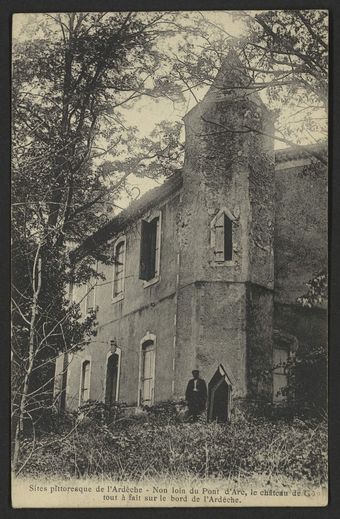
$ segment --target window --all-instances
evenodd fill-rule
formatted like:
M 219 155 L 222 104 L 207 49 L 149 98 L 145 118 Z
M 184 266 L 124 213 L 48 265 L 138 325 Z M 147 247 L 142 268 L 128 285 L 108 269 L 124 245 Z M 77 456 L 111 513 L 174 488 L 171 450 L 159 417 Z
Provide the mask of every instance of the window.
M 119 364 L 119 355 L 116 353 L 112 353 L 109 357 L 107 361 L 106 381 L 105 396 L 105 402 L 107 406 L 111 407 L 113 403 L 117 401 L 118 393 Z
M 154 403 L 154 388 L 155 366 L 155 346 L 154 341 L 148 340 L 142 344 L 141 374 L 140 397 L 140 404 L 150 406 Z
M 160 215 L 149 221 L 142 219 L 141 226 L 141 238 L 140 261 L 140 279 L 147 281 L 151 280 L 159 276 L 160 262 Z
M 113 282 L 113 286 L 112 297 L 116 298 L 123 295 L 124 291 L 125 264 L 125 256 L 126 242 L 125 238 L 121 238 L 121 239 L 117 241 L 114 250 L 114 257 L 115 261 L 114 265 Z
M 86 286 L 86 313 L 88 313 L 95 310 L 95 291 L 94 282 L 92 279 L 92 282 L 88 282 Z
M 273 361 L 274 365 L 273 376 L 273 398 L 274 402 L 283 402 L 287 400 L 287 395 L 285 394 L 285 390 L 288 385 L 288 377 L 286 367 L 289 355 L 287 349 L 278 348 L 274 348 L 273 353 Z
M 214 250 L 214 261 L 220 263 L 228 261 L 232 261 L 233 257 L 233 222 L 235 219 L 227 209 L 221 209 L 219 212 L 211 222 L 211 245 Z
M 91 365 L 89 360 L 85 360 L 82 364 L 81 369 L 81 374 L 80 395 L 80 405 L 88 401 L 90 396 L 90 371 Z
M 96 277 L 94 276 L 89 279 L 89 280 L 86 284 L 85 291 L 86 289 L 85 296 L 85 314 L 89 313 L 93 311 L 97 311 L 96 302 Z M 98 270 L 98 261 L 91 266 L 96 273 Z

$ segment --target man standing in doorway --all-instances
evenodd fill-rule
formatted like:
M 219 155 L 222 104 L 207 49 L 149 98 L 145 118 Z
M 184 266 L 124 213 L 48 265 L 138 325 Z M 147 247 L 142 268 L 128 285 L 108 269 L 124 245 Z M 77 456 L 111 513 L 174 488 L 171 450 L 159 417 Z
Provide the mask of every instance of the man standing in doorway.
M 197 421 L 199 416 L 204 410 L 206 405 L 207 395 L 207 389 L 205 381 L 199 377 L 199 370 L 192 370 L 193 379 L 189 380 L 186 391 L 185 397 L 188 404 L 189 411 L 189 415 L 192 421 Z

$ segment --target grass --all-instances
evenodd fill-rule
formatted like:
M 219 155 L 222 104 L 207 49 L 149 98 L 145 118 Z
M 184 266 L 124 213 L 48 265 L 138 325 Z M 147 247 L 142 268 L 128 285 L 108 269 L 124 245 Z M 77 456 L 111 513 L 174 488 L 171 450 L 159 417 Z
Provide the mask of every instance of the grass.
M 50 431 L 36 432 L 34 443 L 31 436 L 24 441 L 21 462 L 21 476 L 68 479 L 73 478 L 100 478 L 118 481 L 149 481 L 163 479 L 170 481 L 214 480 L 219 479 L 234 481 L 249 480 L 260 481 L 264 484 L 276 482 L 286 485 L 293 485 L 297 482 L 308 482 L 313 485 L 323 485 L 327 480 L 327 423 L 312 421 L 254 418 L 240 414 L 230 424 L 202 423 L 194 424 L 179 422 L 174 415 L 148 413 L 147 416 L 126 418 L 120 417 L 107 424 L 97 415 L 88 415 L 82 420 L 72 417 L 62 423 L 54 424 Z

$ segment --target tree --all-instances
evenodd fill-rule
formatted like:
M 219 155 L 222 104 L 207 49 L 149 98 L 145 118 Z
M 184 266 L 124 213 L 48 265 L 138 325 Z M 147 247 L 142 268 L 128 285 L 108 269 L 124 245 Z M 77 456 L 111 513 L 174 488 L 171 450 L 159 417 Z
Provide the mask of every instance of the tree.
M 156 41 L 170 34 L 171 14 L 163 13 L 72 13 L 54 15 L 46 14 L 34 19 L 37 36 L 27 41 L 17 41 L 13 53 L 13 122 L 12 199 L 13 205 L 12 238 L 13 292 L 12 296 L 13 346 L 13 413 L 15 421 L 14 467 L 16 467 L 20 452 L 20 440 L 27 422 L 36 422 L 43 409 L 52 405 L 54 362 L 60 352 L 74 351 L 88 342 L 93 334 L 94 314 L 81 322 L 78 306 L 71 303 L 65 287 L 73 283 L 83 283 L 96 276 L 94 260 L 115 261 L 105 250 L 97 249 L 73 266 L 69 256 L 70 244 L 77 244 L 108 220 L 109 215 L 104 209 L 107 199 L 118 195 L 131 171 L 121 171 L 117 156 L 129 156 L 134 130 L 125 127 L 119 108 L 144 95 L 156 97 L 180 95 L 180 90 L 169 82 L 163 82 L 162 52 L 157 48 Z
M 243 11 L 234 13 L 235 22 L 243 22 L 243 34 L 237 37 L 230 34 L 222 24 L 211 21 L 206 13 L 197 13 L 196 38 L 204 38 L 205 44 L 196 45 L 193 37 L 188 37 L 181 47 L 173 66 L 173 74 L 177 81 L 185 84 L 195 100 L 199 100 L 207 87 L 211 85 L 230 48 L 235 48 L 241 61 L 239 72 L 244 75 L 248 83 L 248 91 L 260 93 L 264 101 L 276 114 L 276 140 L 287 145 L 297 147 L 302 144 L 323 142 L 327 134 L 328 74 L 328 12 L 320 10 L 302 10 L 282 11 L 271 11 L 251 12 Z M 326 158 L 314 150 L 310 152 L 322 163 L 326 163 Z
M 327 408 L 328 380 L 327 381 L 328 351 L 327 338 L 325 335 L 324 342 L 317 344 L 311 344 L 304 342 L 300 343 L 296 351 L 284 365 L 288 377 L 289 383 L 283 392 L 294 406 L 298 412 L 307 412 L 310 416 L 324 414 Z M 326 270 L 322 270 L 306 283 L 307 289 L 306 293 L 297 298 L 298 305 L 305 308 L 307 312 L 315 312 L 326 311 L 328 299 L 328 278 Z

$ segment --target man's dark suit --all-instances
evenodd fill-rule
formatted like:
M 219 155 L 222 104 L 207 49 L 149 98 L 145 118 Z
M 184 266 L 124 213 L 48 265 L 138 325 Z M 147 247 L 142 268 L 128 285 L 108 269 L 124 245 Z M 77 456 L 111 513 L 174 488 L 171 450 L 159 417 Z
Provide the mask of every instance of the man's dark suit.
M 207 389 L 205 381 L 202 379 L 198 378 L 189 380 L 186 391 L 186 395 L 185 395 L 187 403 L 188 403 L 189 413 L 193 418 L 197 418 L 200 413 L 205 409 L 207 397 Z

